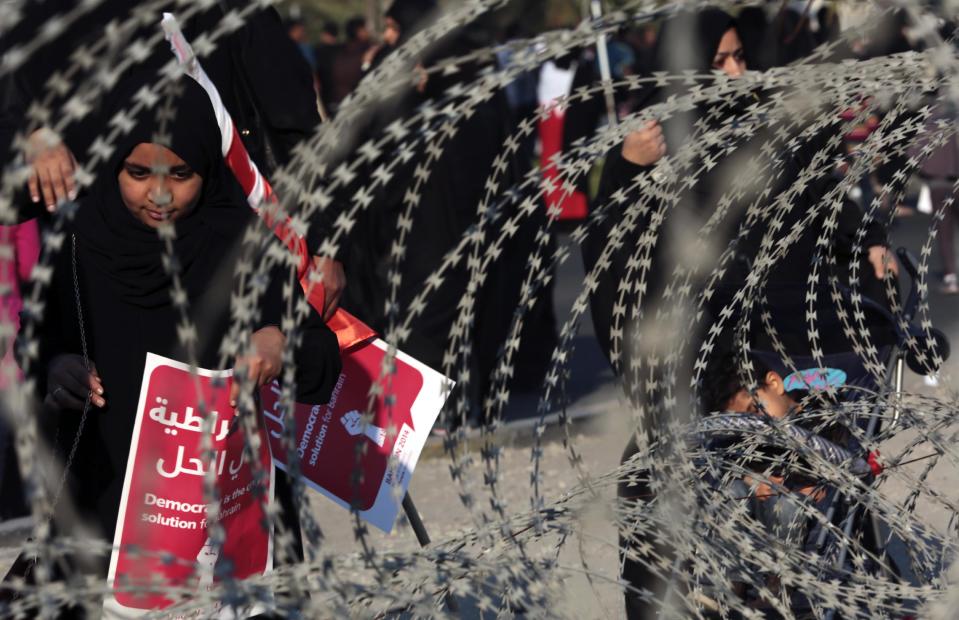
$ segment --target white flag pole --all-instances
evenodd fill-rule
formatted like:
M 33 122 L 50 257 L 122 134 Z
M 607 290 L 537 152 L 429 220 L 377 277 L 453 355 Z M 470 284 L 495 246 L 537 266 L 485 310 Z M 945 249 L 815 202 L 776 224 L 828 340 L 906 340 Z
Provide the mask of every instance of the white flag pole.
M 600 33 L 597 37 L 597 56 L 599 63 L 601 77 L 604 82 L 604 94 L 606 103 L 608 124 L 612 127 L 615 127 L 617 123 L 617 117 L 612 83 L 612 79 L 607 46 L 607 38 L 605 33 Z M 602 17 L 602 9 L 601 0 L 591 0 L 590 5 L 590 11 L 592 19 L 596 20 Z

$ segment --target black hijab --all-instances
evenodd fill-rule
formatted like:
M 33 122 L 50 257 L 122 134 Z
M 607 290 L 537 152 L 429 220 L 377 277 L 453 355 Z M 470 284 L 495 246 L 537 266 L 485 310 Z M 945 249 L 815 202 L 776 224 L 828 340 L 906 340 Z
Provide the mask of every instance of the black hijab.
M 713 60 L 723 35 L 730 29 L 738 29 L 736 20 L 723 10 L 708 6 L 697 10 L 683 10 L 664 21 L 660 28 L 653 54 L 653 72 L 663 71 L 674 77 L 685 72 L 708 74 L 713 71 Z M 743 102 L 729 101 L 715 103 L 700 101 L 693 110 L 686 112 L 674 112 L 669 120 L 662 124 L 669 150 L 673 152 L 688 139 L 690 129 L 696 121 L 718 108 L 726 110 L 737 110 L 743 108 Z M 686 80 L 672 80 L 665 86 L 650 86 L 640 92 L 638 97 L 640 109 L 664 102 L 673 97 L 681 97 L 689 92 L 690 86 Z M 712 83 L 711 79 L 702 81 L 704 86 Z
M 253 216 L 238 185 L 226 166 L 220 150 L 221 136 L 211 104 L 204 90 L 190 78 L 179 79 L 155 107 L 137 116 L 132 130 L 122 138 L 111 162 L 98 177 L 88 197 L 81 202 L 73 227 L 78 240 L 89 252 L 89 257 L 96 271 L 109 280 L 121 299 L 133 305 L 146 308 L 169 304 L 172 278 L 163 267 L 164 243 L 157 231 L 138 221 L 123 204 L 117 178 L 125 159 L 139 143 L 161 142 L 157 109 L 168 106 L 173 112 L 162 142 L 188 164 L 203 180 L 201 195 L 191 211 L 174 222 L 176 237 L 173 246 L 181 279 L 189 295 L 195 298 L 207 285 L 214 269 L 204 255 L 214 235 L 229 239 L 238 239 Z M 131 85 L 120 90 L 115 100 L 119 104 L 108 107 L 119 112 L 132 103 Z
M 394 45 L 383 44 L 375 54 L 367 71 L 371 71 L 377 67 L 395 50 L 401 46 L 416 33 L 427 25 L 425 18 L 436 9 L 436 0 L 395 0 L 384 15 L 396 21 L 399 28 L 399 37 Z
M 437 8 L 436 0 L 395 0 L 385 14 L 398 23 L 400 30 L 400 37 L 397 46 L 402 44 L 417 32 L 426 26 L 425 18 Z
M 737 16 L 737 29 L 743 45 L 747 66 L 751 69 L 764 71 L 774 66 L 776 47 L 764 8 L 760 6 L 746 6 Z
M 737 21 L 730 15 L 717 7 L 705 7 L 695 11 L 682 11 L 667 20 L 662 24 L 654 52 L 654 60 L 658 70 L 666 70 L 674 73 L 689 70 L 705 73 L 711 72 L 715 52 L 724 34 L 731 28 L 737 28 Z

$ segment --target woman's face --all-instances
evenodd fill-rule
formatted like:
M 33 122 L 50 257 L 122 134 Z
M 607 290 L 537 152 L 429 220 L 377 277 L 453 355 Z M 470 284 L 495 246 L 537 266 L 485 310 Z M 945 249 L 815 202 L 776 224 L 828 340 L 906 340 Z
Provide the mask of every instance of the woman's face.
M 745 73 L 746 69 L 743 47 L 737 32 L 733 27 L 726 31 L 721 39 L 713 59 L 712 65 L 714 69 L 722 71 L 732 78 L 736 78 L 741 76 Z
M 399 23 L 390 17 L 386 17 L 385 20 L 384 30 L 382 38 L 385 45 L 394 46 L 398 43 L 400 37 L 401 31 Z
M 200 196 L 203 180 L 190 166 L 172 151 L 162 145 L 151 143 L 141 143 L 135 147 L 125 160 L 118 176 L 118 181 L 122 200 L 133 216 L 142 223 L 153 228 L 158 228 L 162 223 L 175 221 L 192 210 Z

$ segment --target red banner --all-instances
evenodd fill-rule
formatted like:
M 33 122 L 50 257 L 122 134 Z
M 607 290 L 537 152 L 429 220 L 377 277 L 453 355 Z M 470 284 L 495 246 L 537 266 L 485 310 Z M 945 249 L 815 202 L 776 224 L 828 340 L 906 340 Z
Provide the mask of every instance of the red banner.
M 254 470 L 244 449 L 245 435 L 229 402 L 232 371 L 197 370 L 193 374 L 187 365 L 152 354 L 147 355 L 108 577 L 114 593 L 104 604 L 104 617 L 129 618 L 169 607 L 174 601 L 163 594 L 165 587 L 212 591 L 225 569 L 235 580 L 261 574 L 272 568 L 272 532 L 264 531 L 265 514 L 263 509 L 273 497 L 272 465 L 266 433 L 260 425 L 260 445 L 257 470 L 267 473 L 268 489 L 254 485 Z M 204 480 L 212 475 L 220 512 L 214 518 L 204 497 Z M 224 528 L 225 540 L 218 549 L 210 541 L 208 530 L 214 520 Z M 218 611 L 215 606 L 172 617 L 216 617 Z M 202 449 L 206 422 L 210 429 L 210 452 Z
M 391 530 L 408 487 L 419 456 L 452 385 L 447 378 L 401 352 L 397 352 L 390 373 L 384 373 L 387 345 L 378 339 L 343 354 L 343 369 L 327 406 L 296 404 L 293 417 L 293 444 L 302 474 L 308 485 L 346 508 L 355 505 L 361 517 L 387 533 Z M 286 470 L 288 451 L 281 442 L 285 419 L 278 383 L 261 389 L 261 400 L 272 452 L 277 467 Z M 364 424 L 363 415 L 369 407 L 369 395 L 374 385 L 378 385 L 378 393 L 373 402 L 370 419 Z M 366 447 L 358 455 L 357 447 Z M 353 477 L 358 469 L 362 476 Z

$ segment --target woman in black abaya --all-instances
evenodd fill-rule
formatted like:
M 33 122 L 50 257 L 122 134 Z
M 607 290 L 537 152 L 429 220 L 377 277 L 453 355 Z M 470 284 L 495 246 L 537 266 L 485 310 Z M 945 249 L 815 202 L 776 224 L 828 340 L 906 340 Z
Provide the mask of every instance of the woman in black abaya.
M 679 231 L 692 240 L 696 230 L 712 217 L 722 196 L 732 188 L 732 180 L 743 173 L 748 159 L 759 154 L 757 148 L 774 136 L 769 129 L 758 125 L 755 135 L 729 138 L 721 144 L 701 149 L 694 164 L 680 174 L 697 175 L 687 190 L 682 184 L 677 202 L 666 212 L 653 247 L 643 307 L 654 308 L 677 262 L 674 257 L 693 248 L 666 248 Z M 759 96 L 748 94 L 717 102 L 701 102 L 688 112 L 673 111 L 664 122 L 649 121 L 642 129 L 630 134 L 607 154 L 596 205 L 609 205 L 613 196 L 629 187 L 637 175 L 648 175 L 663 156 L 677 153 L 689 140 L 702 140 L 704 134 L 735 118 L 734 125 L 744 116 L 748 107 L 761 102 Z M 658 68 L 674 75 L 690 70 L 703 75 L 716 70 L 738 79 L 747 69 L 734 18 L 719 9 L 707 8 L 695 13 L 681 13 L 663 25 L 655 53 Z M 791 309 L 797 299 L 801 304 L 826 210 L 813 222 L 770 271 L 764 292 L 774 306 Z M 626 277 L 629 260 L 650 223 L 641 219 L 612 258 L 611 268 L 603 274 L 590 303 L 594 324 L 602 349 L 610 355 L 610 323 L 620 281 Z M 759 221 L 744 238 L 736 239 L 736 252 L 706 309 L 715 315 L 729 302 L 749 274 L 768 221 Z M 841 131 L 838 121 L 821 133 L 805 140 L 795 152 L 783 154 L 781 175 L 759 180 L 769 190 L 768 204 L 793 184 L 823 146 L 830 131 Z M 882 299 L 881 283 L 874 277 L 883 273 L 886 248 L 885 230 L 874 222 L 865 230 L 861 287 L 874 299 Z M 864 216 L 853 202 L 844 200 L 830 242 L 834 248 L 841 278 L 847 275 L 854 248 L 854 235 Z M 783 213 L 780 238 L 834 187 L 836 180 L 826 173 L 807 181 L 791 212 Z M 586 269 L 593 269 L 613 230 L 622 218 L 619 204 L 610 204 L 605 219 L 597 222 L 582 248 Z M 734 202 L 709 239 L 721 250 L 732 244 L 747 205 Z M 689 85 L 671 81 L 670 87 L 650 88 L 645 97 L 647 107 L 690 92 Z M 641 197 L 635 189 L 621 205 L 633 204 Z M 635 296 L 627 295 L 627 317 L 632 315 Z M 797 335 L 795 346 L 809 346 Z M 650 212 L 659 206 L 650 200 Z M 835 344 L 848 345 L 841 337 Z M 710 166 L 703 165 L 710 158 Z
M 217 368 L 222 363 L 220 353 L 232 319 L 245 309 L 229 307 L 245 230 L 259 225 L 220 155 L 220 135 L 211 105 L 204 91 L 189 79 L 180 79 L 172 103 L 173 117 L 163 129 L 169 138 L 166 146 L 157 143 L 156 111 L 149 112 L 119 144 L 111 165 L 81 202 L 63 248 L 55 259 L 54 274 L 43 315 L 36 326 L 40 345 L 38 363 L 32 368 L 46 412 L 64 453 L 69 452 L 88 394 L 92 403 L 69 474 L 70 495 L 81 516 L 98 526 L 100 536 L 112 541 L 147 351 L 186 362 L 191 360 L 178 339 L 179 312 L 172 302 L 173 283 L 163 264 L 164 244 L 157 232 L 161 225 L 172 224 L 176 233 L 173 247 L 182 287 L 187 295 L 189 318 L 197 326 L 196 361 L 203 368 Z M 269 286 L 257 302 L 261 311 L 252 328 L 253 355 L 229 362 L 259 386 L 277 377 L 282 367 L 282 353 L 296 335 L 300 340 L 295 352 L 297 397 L 299 402 L 325 404 L 341 368 L 336 338 L 314 311 L 296 328 L 297 334 L 280 331 L 284 307 L 282 283 L 296 281 L 285 267 L 277 266 L 269 272 Z M 88 372 L 82 354 L 84 337 L 92 371 Z M 303 294 L 297 285 L 292 286 L 295 296 Z
M 705 305 L 698 331 L 675 360 L 675 373 L 656 366 L 641 369 L 632 363 L 645 353 L 630 349 L 638 340 L 633 332 L 641 328 L 635 316 L 654 321 L 657 305 L 668 311 L 678 302 L 668 285 L 676 267 L 683 264 L 690 276 L 686 284 L 691 292 L 686 304 L 695 304 L 715 263 L 682 259 L 707 240 L 698 238 L 697 231 L 715 214 L 718 203 L 759 147 L 772 137 L 761 125 L 755 134 L 732 135 L 723 142 L 699 149 L 690 168 L 678 170 L 678 178 L 691 178 L 689 185 L 676 183 L 677 199 L 664 213 L 653 244 L 641 308 L 637 304 L 637 281 L 641 272 L 629 269 L 643 236 L 651 232 L 652 214 L 661 206 L 651 199 L 648 212 L 624 237 L 591 298 L 592 317 L 599 343 L 612 361 L 613 311 L 621 311 L 619 285 L 630 277 L 623 301 L 625 312 L 620 333 L 623 355 L 619 363 L 623 385 L 632 400 L 646 404 L 643 431 L 654 440 L 666 423 L 662 416 L 688 416 L 692 398 L 666 407 L 667 398 L 659 391 L 668 380 L 679 391 L 688 384 L 700 342 L 746 282 L 771 219 L 759 221 L 744 237 L 735 237 L 747 205 L 734 202 L 708 238 L 721 252 L 735 242 L 734 255 Z M 622 209 L 637 202 L 642 196 L 626 191 L 638 175 L 650 176 L 656 164 L 667 154 L 674 155 L 692 140 L 703 140 L 705 133 L 745 121 L 747 108 L 760 102 L 759 96 L 747 93 L 716 101 L 701 101 L 687 111 L 672 109 L 667 121 L 651 121 L 608 152 L 596 204 L 607 209 L 606 218 L 596 222 L 582 248 L 586 269 L 592 271 L 623 218 Z M 736 80 L 748 69 L 735 19 L 720 9 L 708 8 L 695 12 L 681 12 L 663 24 L 654 54 L 657 68 L 674 76 L 687 72 L 703 75 L 717 70 Z M 824 210 L 769 272 L 763 294 L 777 327 L 791 329 L 791 333 L 779 332 L 794 355 L 809 346 L 804 319 L 804 296 L 825 214 Z M 638 548 L 626 536 L 621 539 L 623 577 L 634 586 L 654 592 L 653 600 L 642 599 L 634 590 L 625 593 L 628 618 L 656 617 L 666 583 L 647 567 L 655 565 L 656 557 L 641 562 L 627 557 L 626 550 Z M 779 178 L 761 179 L 769 191 L 769 203 L 794 183 L 824 143 L 823 134 L 808 138 L 794 153 L 785 153 Z M 862 215 L 855 203 L 844 202 L 830 241 L 837 257 L 842 278 L 848 269 Z M 784 213 L 778 241 L 827 194 L 836 182 L 826 174 L 807 181 L 791 212 Z M 885 250 L 885 232 L 876 225 L 869 227 L 864 243 L 873 262 L 860 272 L 875 286 Z M 690 84 L 673 81 L 664 87 L 651 87 L 640 97 L 650 106 L 690 94 Z M 648 356 L 661 359 L 674 354 L 683 334 L 673 332 L 660 345 L 639 341 Z M 626 504 L 650 498 L 650 489 L 645 483 L 623 480 L 618 495 Z M 717 359 L 731 346 L 737 308 L 717 338 L 709 358 Z M 820 293 L 819 318 L 828 325 L 833 318 L 828 294 Z M 664 541 L 648 541 L 656 554 L 668 556 L 671 552 Z M 624 462 L 638 451 L 635 436 L 624 451 Z M 835 339 L 824 338 L 827 346 L 849 346 L 840 335 Z M 627 193 L 624 201 L 613 200 L 621 192 Z

